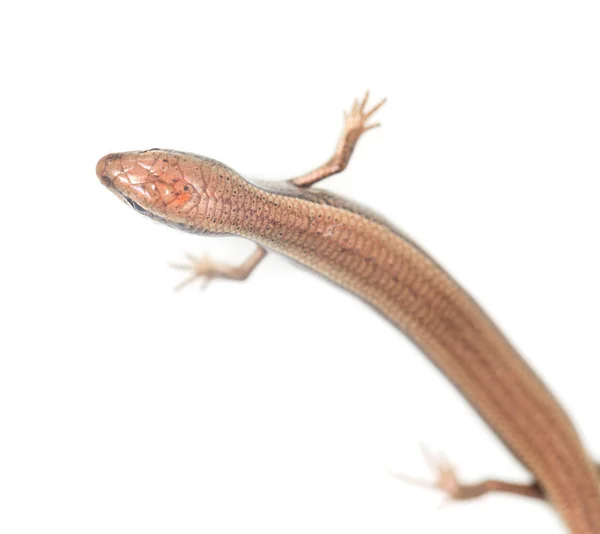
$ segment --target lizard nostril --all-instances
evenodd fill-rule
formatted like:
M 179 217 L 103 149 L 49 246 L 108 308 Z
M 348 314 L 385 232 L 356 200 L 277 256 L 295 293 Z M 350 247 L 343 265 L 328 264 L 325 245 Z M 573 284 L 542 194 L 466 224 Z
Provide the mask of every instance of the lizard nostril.
M 112 153 L 107 155 L 106 155 L 99 160 L 96 166 L 96 171 L 97 177 L 101 180 L 104 185 L 109 186 L 113 183 L 112 182 L 109 176 L 110 172 L 106 173 L 106 169 L 109 164 L 120 157 L 122 155 L 119 153 Z
M 108 159 L 110 155 L 109 155 L 102 157 L 98 162 L 96 166 L 96 173 L 98 177 L 98 178 L 102 179 L 106 166 L 109 160 Z

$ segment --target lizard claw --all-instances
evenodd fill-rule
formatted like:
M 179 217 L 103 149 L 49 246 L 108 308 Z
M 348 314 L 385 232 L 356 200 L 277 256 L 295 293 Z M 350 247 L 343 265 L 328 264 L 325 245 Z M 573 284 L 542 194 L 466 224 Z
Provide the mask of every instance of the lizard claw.
M 204 254 L 202 257 L 198 258 L 190 254 L 186 254 L 189 263 L 181 264 L 177 264 L 171 263 L 170 266 L 181 270 L 193 271 L 191 275 L 175 286 L 176 291 L 185 287 L 197 280 L 202 280 L 200 287 L 203 291 L 213 279 L 220 276 L 221 272 L 216 263 L 208 255 Z
M 380 126 L 380 123 L 371 124 L 367 124 L 367 122 L 378 109 L 385 103 L 386 99 L 383 99 L 369 110 L 366 109 L 369 96 L 369 91 L 367 91 L 361 101 L 355 100 L 351 109 L 350 112 L 345 112 L 346 125 L 345 127 L 347 131 L 352 131 L 359 135 L 369 130 Z
M 402 474 L 394 473 L 393 476 L 409 484 L 430 489 L 442 491 L 446 496 L 440 507 L 445 506 L 448 502 L 463 499 L 463 487 L 460 483 L 456 475 L 456 471 L 444 455 L 433 455 L 426 447 L 422 445 L 421 450 L 427 464 L 435 476 L 435 480 L 429 481 L 422 479 L 416 478 Z

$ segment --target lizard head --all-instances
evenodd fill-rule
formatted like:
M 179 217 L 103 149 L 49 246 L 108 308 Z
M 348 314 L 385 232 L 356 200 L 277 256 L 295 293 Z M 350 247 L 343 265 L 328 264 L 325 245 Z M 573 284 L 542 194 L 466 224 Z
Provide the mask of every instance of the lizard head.
M 96 167 L 96 173 L 101 182 L 120 198 L 137 211 L 155 220 L 195 233 L 222 233 L 227 232 L 219 216 L 226 204 L 231 205 L 232 196 L 236 196 L 236 189 L 247 183 L 233 171 L 217 161 L 190 154 L 165 150 L 152 149 L 147 151 L 139 151 L 109 154 L 99 160 Z

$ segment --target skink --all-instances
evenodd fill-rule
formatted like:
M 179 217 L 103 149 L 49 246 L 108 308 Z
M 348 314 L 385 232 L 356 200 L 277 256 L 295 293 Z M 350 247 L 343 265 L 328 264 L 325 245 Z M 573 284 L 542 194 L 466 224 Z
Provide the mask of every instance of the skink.
M 367 110 L 367 95 L 346 114 L 345 127 L 332 159 L 309 173 L 287 181 L 251 183 L 220 162 L 193 154 L 158 149 L 110 154 L 98 161 L 97 176 L 110 190 L 145 216 L 191 233 L 242 236 L 258 243 L 255 252 L 238 266 L 229 266 L 204 258 L 179 266 L 192 271 L 184 284 L 201 277 L 206 281 L 216 277 L 244 280 L 271 249 L 292 258 L 363 299 L 409 337 L 450 380 L 521 463 L 531 471 L 537 481 L 527 486 L 492 480 L 472 485 L 460 485 L 449 465 L 439 464 L 437 485 L 455 499 L 469 499 L 495 490 L 548 499 L 573 534 L 600 534 L 600 486 L 597 472 L 568 416 L 544 384 L 475 301 L 447 273 L 418 246 L 381 217 L 353 203 L 326 192 L 309 187 L 346 167 L 360 135 L 379 124 L 368 124 L 371 116 L 383 103 Z

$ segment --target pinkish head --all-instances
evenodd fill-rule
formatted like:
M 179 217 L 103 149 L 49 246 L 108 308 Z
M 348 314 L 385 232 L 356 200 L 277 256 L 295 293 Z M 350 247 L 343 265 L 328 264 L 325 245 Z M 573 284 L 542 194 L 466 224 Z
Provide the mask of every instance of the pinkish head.
M 216 161 L 185 153 L 154 149 L 153 150 L 108 154 L 97 163 L 96 172 L 100 181 L 119 197 L 138 211 L 154 219 L 185 230 L 194 232 L 215 231 L 211 228 L 198 227 L 198 219 L 207 209 L 223 195 L 230 180 L 239 178 L 234 172 Z

